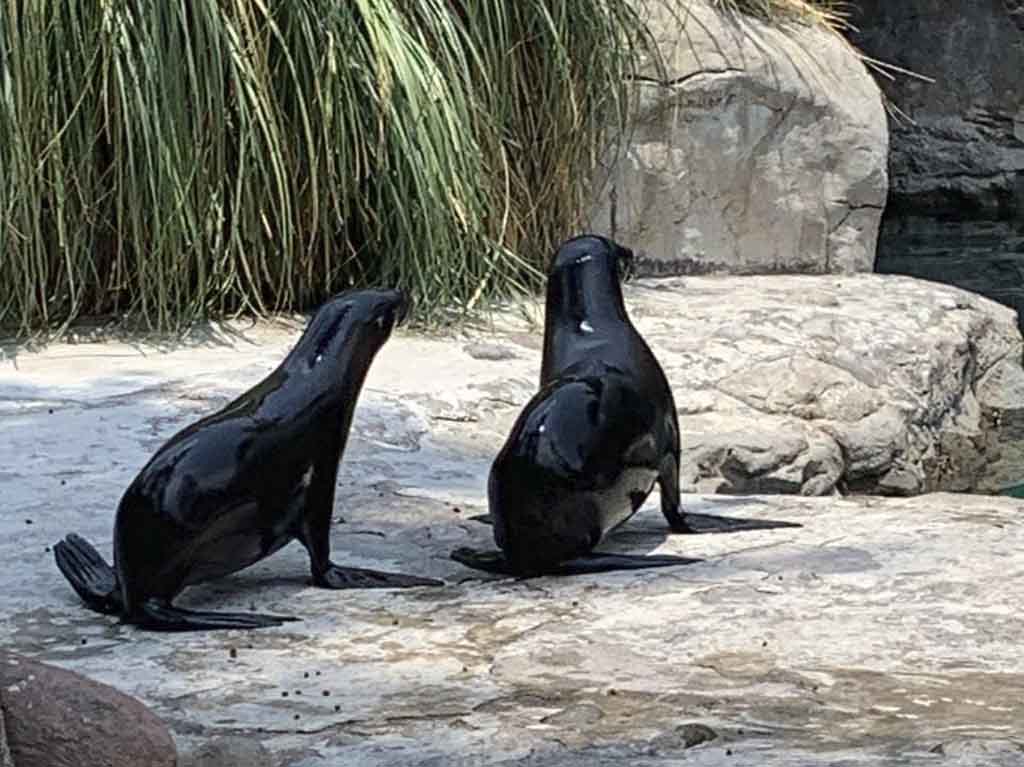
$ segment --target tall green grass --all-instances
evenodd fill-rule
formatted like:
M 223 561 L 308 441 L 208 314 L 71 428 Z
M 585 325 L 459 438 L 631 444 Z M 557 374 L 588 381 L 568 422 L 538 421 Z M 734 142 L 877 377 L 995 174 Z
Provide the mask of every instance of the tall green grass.
M 597 160 L 620 133 L 629 109 L 628 76 L 647 37 L 630 0 L 104 0 L 0 0 L 0 325 L 24 331 L 58 327 L 80 316 L 127 315 L 158 329 L 176 329 L 203 317 L 304 308 L 349 285 L 398 284 L 413 292 L 418 317 L 429 322 L 537 284 L 540 266 L 558 240 L 576 230 Z M 798 0 L 744 0 L 740 6 L 784 4 L 808 5 Z

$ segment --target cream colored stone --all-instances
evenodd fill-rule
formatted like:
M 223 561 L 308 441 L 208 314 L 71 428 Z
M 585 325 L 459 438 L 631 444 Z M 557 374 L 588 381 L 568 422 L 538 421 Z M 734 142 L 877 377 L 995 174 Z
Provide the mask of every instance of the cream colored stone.
M 880 92 L 858 57 L 839 36 L 798 24 L 778 28 L 720 11 L 704 0 L 685 2 L 683 13 L 673 14 L 662 0 L 636 0 L 654 31 L 667 70 L 662 73 L 650 62 L 635 85 L 640 110 L 593 212 L 592 228 L 632 243 L 643 269 L 660 274 L 743 273 L 843 273 L 872 271 L 879 223 L 886 197 L 888 130 Z

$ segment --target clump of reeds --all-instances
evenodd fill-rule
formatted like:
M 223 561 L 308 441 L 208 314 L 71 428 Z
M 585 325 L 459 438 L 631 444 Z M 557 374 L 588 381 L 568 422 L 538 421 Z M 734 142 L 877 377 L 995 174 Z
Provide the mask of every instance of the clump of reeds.
M 115 314 L 140 318 L 152 327 L 172 330 L 204 317 L 304 308 L 349 285 L 398 284 L 413 292 L 419 318 L 429 321 L 537 285 L 538 269 L 559 239 L 575 231 L 586 200 L 592 171 L 628 116 L 628 75 L 646 38 L 630 0 L 272 0 L 168 0 L 164 2 L 39 0 L 0 4 L 0 325 L 20 329 L 54 328 L 77 317 Z M 816 11 L 820 4 L 793 0 L 722 0 L 762 14 L 787 5 Z

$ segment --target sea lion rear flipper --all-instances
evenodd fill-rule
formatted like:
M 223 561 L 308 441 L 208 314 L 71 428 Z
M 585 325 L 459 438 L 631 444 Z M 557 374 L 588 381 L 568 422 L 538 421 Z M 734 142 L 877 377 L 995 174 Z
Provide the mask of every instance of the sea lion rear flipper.
M 696 534 L 723 533 L 779 529 L 784 528 L 801 528 L 802 524 L 780 520 L 740 518 L 694 513 L 687 513 L 680 515 L 685 518 L 685 523 L 688 529 L 684 532 Z M 683 532 L 673 526 L 673 532 Z
M 158 631 L 185 631 L 231 629 L 250 629 L 280 626 L 284 623 L 300 620 L 294 617 L 249 613 L 210 612 L 184 610 L 161 600 L 149 599 L 140 605 L 130 621 L 143 628 Z
M 110 615 L 117 615 L 123 612 L 122 599 L 115 572 L 92 545 L 77 534 L 72 533 L 54 546 L 54 556 L 57 566 L 87 607 L 97 612 Z
M 407 588 L 425 586 L 443 586 L 443 582 L 439 580 L 397 573 L 391 573 L 359 568 L 348 568 L 330 564 L 328 568 L 323 572 L 314 576 L 314 581 L 317 586 L 334 589 L 398 588 Z
M 560 564 L 550 573 L 562 575 L 581 575 L 626 570 L 635 570 L 696 564 L 705 560 L 667 555 L 635 555 L 600 553 L 591 553 Z

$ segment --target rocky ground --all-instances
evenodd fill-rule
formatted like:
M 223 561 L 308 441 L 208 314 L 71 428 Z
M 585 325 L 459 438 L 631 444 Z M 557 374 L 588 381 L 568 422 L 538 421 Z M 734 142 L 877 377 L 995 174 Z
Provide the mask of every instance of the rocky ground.
M 800 521 L 801 529 L 667 537 L 655 498 L 608 543 L 615 550 L 700 556 L 704 563 L 658 571 L 516 581 L 469 572 L 446 557 L 458 545 L 488 546 L 490 529 L 468 518 L 485 510 L 485 474 L 511 420 L 536 384 L 540 339 L 527 311 L 456 339 L 400 333 L 383 348 L 365 385 L 339 482 L 333 543 L 337 562 L 440 577 L 445 587 L 402 591 L 325 592 L 309 586 L 304 552 L 296 544 L 242 574 L 188 592 L 184 605 L 297 614 L 302 622 L 257 632 L 163 635 L 141 632 L 84 610 L 53 565 L 50 546 L 69 530 L 86 535 L 109 557 L 113 512 L 120 494 L 147 458 L 170 434 L 255 382 L 276 364 L 299 332 L 297 323 L 222 326 L 166 347 L 142 341 L 51 345 L 40 353 L 12 349 L 0 364 L 0 487 L 8 511 L 0 519 L 0 557 L 7 566 L 0 601 L 0 647 L 78 671 L 140 698 L 170 725 L 186 765 L 428 765 L 933 765 L 1007 765 L 1024 763 L 1024 673 L 1017 606 L 1024 591 L 1024 503 L 1003 498 L 935 493 L 914 498 L 688 495 L 683 502 L 694 513 Z M 630 288 L 626 301 L 669 371 L 679 400 L 694 489 L 734 489 L 735 478 L 756 477 L 753 446 L 734 440 L 721 448 L 723 472 L 706 459 L 716 413 L 761 433 L 767 454 L 798 432 L 807 444 L 839 444 L 834 490 L 859 477 L 885 477 L 894 465 L 919 465 L 927 483 L 931 464 L 901 444 L 951 455 L 942 435 L 956 430 L 994 404 L 1013 410 L 1021 347 L 1012 313 L 968 294 L 899 278 L 774 278 L 647 281 Z M 858 422 L 894 405 L 903 430 L 876 452 L 890 461 L 857 475 L 857 455 L 840 441 Z

